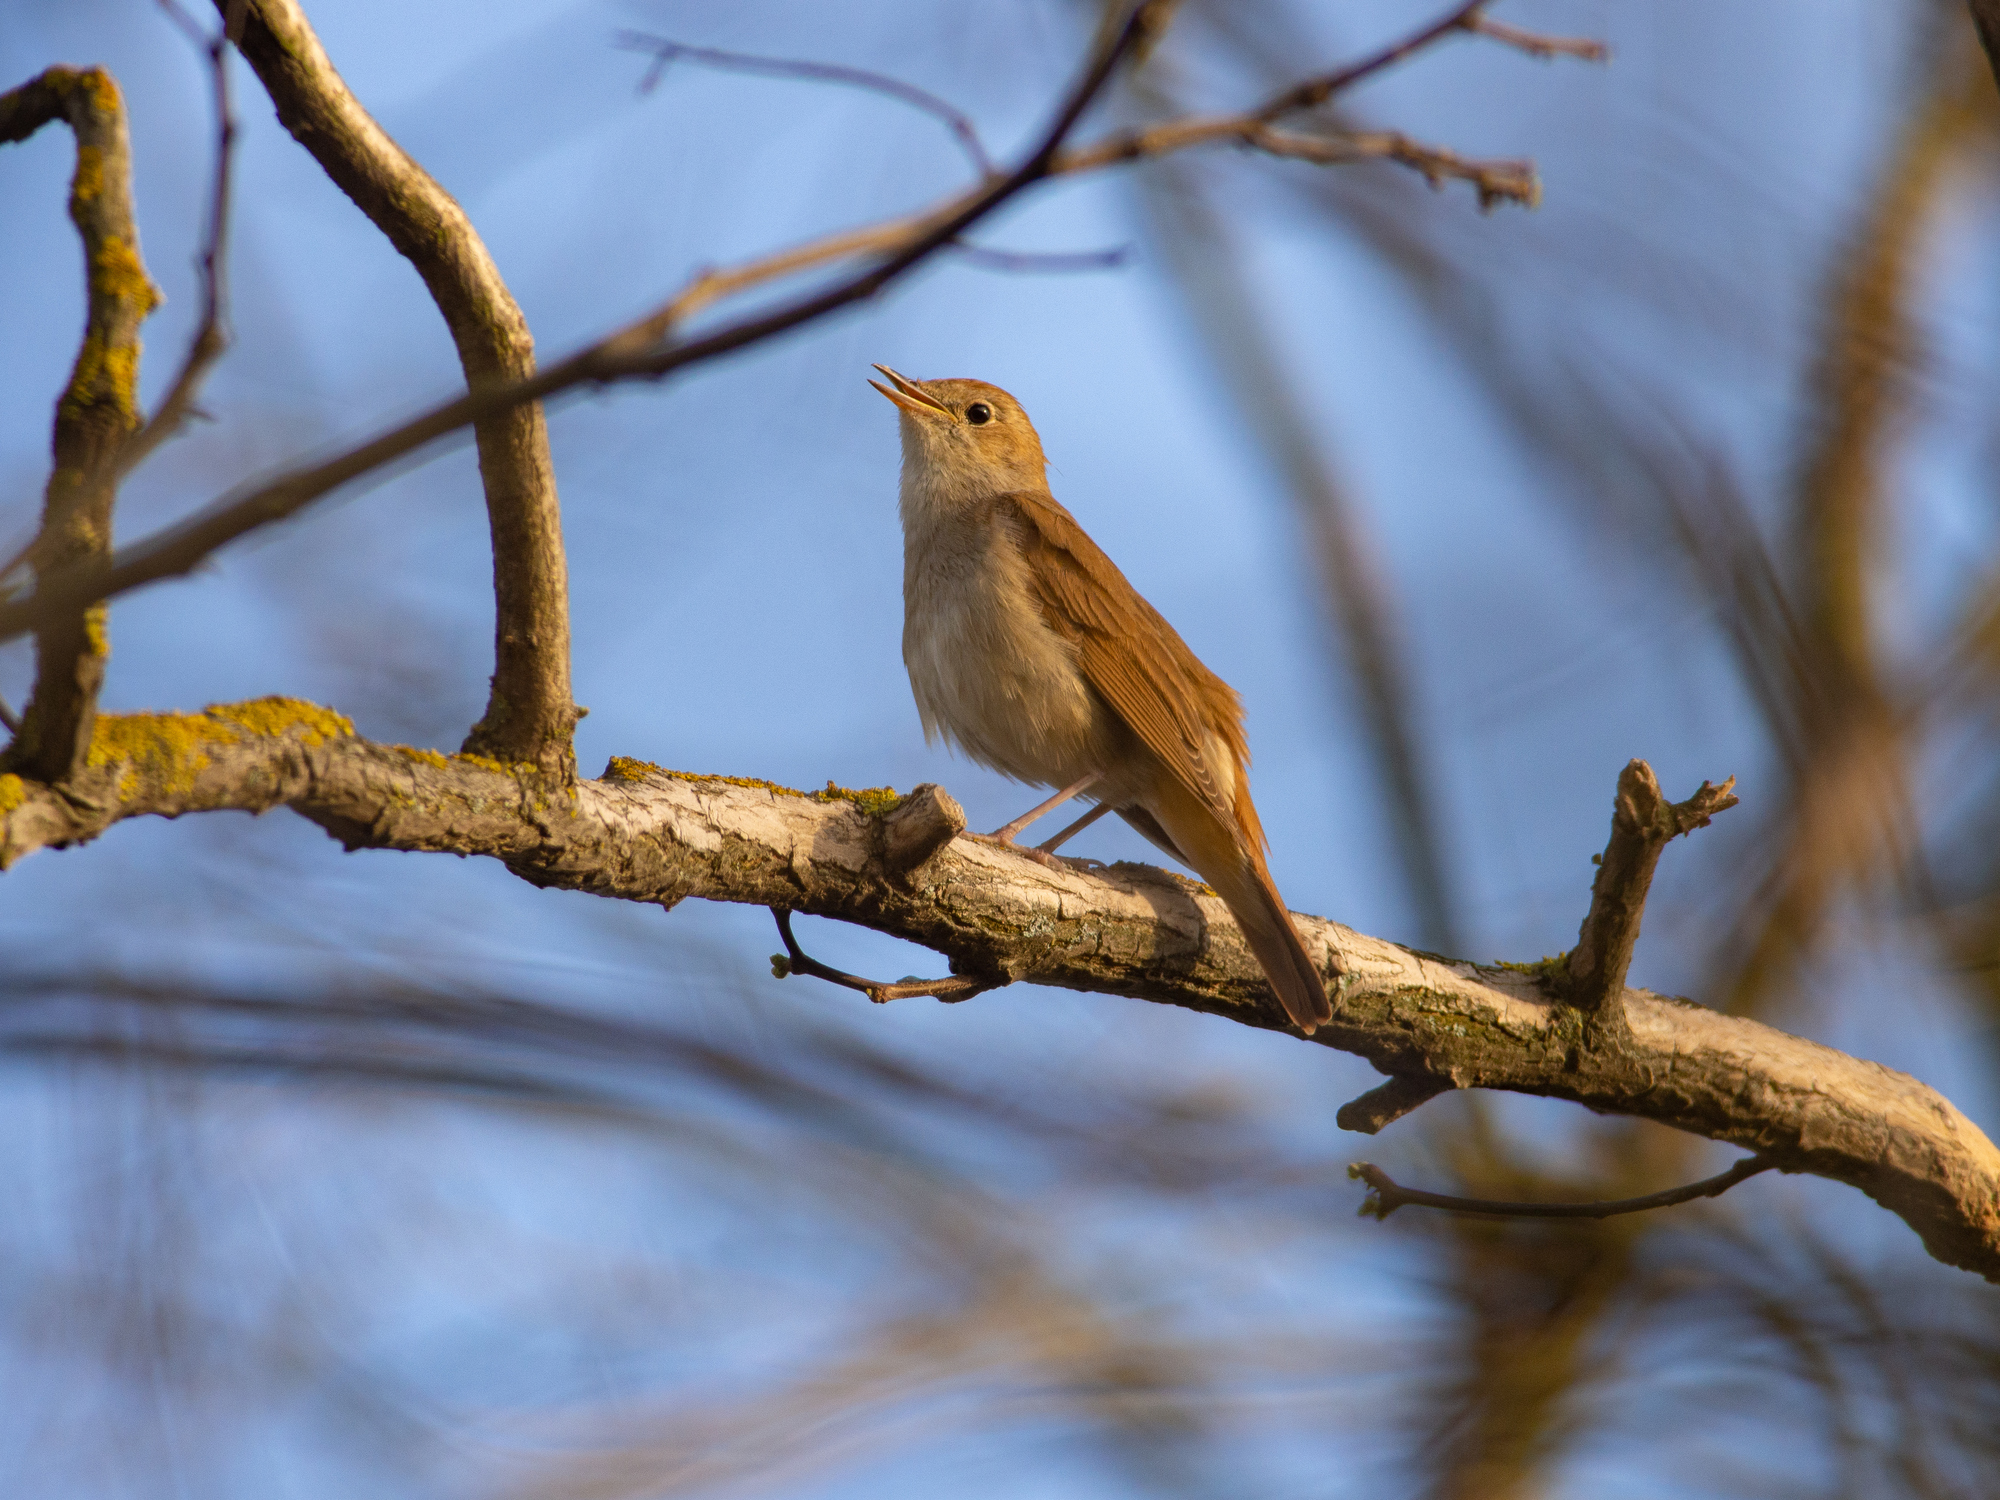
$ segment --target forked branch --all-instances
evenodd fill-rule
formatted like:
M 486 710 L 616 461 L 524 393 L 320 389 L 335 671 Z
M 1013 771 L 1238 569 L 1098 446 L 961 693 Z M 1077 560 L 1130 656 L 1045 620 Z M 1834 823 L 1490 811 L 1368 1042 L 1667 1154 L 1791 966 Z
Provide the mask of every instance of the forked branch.
M 1617 785 L 1611 834 L 1594 880 L 1591 903 L 1576 945 L 1565 962 L 1569 1002 L 1587 1015 L 1616 1023 L 1616 1011 L 1639 935 L 1644 906 L 1662 850 L 1672 839 L 1707 824 L 1714 815 L 1737 805 L 1733 776 L 1718 787 L 1705 781 L 1693 796 L 1680 804 L 1667 803 L 1648 763 L 1634 759 L 1622 770 Z

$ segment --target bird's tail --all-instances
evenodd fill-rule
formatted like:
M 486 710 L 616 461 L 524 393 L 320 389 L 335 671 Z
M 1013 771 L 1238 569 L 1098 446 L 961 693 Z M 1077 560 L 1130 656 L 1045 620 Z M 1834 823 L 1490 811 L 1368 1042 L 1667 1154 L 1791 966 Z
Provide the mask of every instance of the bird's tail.
M 1261 859 L 1241 858 L 1234 879 L 1204 872 L 1236 920 L 1273 989 L 1292 1021 L 1307 1035 L 1331 1019 L 1331 1008 L 1323 981 Z
M 1290 1019 L 1307 1035 L 1332 1018 L 1324 982 L 1270 876 L 1261 853 L 1261 835 L 1246 793 L 1239 800 L 1238 828 L 1229 826 L 1211 808 L 1172 784 L 1151 810 L 1120 809 L 1127 820 L 1201 875 L 1227 905 Z

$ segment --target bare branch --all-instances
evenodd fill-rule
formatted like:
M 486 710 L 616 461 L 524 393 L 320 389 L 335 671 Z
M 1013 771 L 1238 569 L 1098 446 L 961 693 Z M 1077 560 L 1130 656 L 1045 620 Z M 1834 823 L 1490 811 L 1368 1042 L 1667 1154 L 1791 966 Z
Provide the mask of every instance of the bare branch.
M 1359 1133 L 1374 1134 L 1434 1098 L 1454 1090 L 1456 1086 L 1450 1079 L 1420 1074 L 1394 1075 L 1384 1083 L 1342 1106 L 1335 1117 L 1339 1128 Z
M 533 378 L 534 346 L 528 325 L 472 223 L 455 200 L 374 121 L 337 73 L 296 0 L 214 0 L 226 19 L 240 11 L 235 41 L 271 96 L 281 122 L 418 272 L 451 332 L 470 391 L 498 390 Z M 561 777 L 575 774 L 571 741 L 577 714 L 571 690 L 567 575 L 556 483 L 542 410 L 530 396 L 491 403 L 471 415 L 492 535 L 495 605 L 495 666 L 486 713 L 467 738 L 466 748 L 506 760 L 530 761 Z
M 175 435 L 197 410 L 194 404 L 207 373 L 228 348 L 226 255 L 234 149 L 238 133 L 231 101 L 227 57 L 231 25 L 240 25 L 240 10 L 246 0 L 232 0 L 231 11 L 213 35 L 206 34 L 177 0 L 158 0 L 165 13 L 206 56 L 216 123 L 215 162 L 204 241 L 198 260 L 203 300 L 197 327 L 169 390 L 145 425 L 135 432 L 117 455 L 114 483 L 134 471 L 160 444 Z
M 130 148 L 122 94 L 105 70 L 55 67 L 0 98 L 0 144 L 23 140 L 57 119 L 70 125 L 78 148 L 68 210 L 83 243 L 87 290 L 86 331 L 69 380 L 55 407 L 52 471 L 46 485 L 41 530 L 31 546 L 38 594 L 44 582 L 79 569 L 100 569 L 110 560 L 116 457 L 138 425 L 139 326 L 161 299 L 142 262 L 132 201 Z M 45 781 L 60 781 L 81 763 L 89 744 L 108 651 L 103 604 L 90 598 L 44 612 L 37 622 L 36 683 L 19 728 L 1 763 Z
M 1707 824 L 1713 816 L 1736 805 L 1733 776 L 1718 788 L 1705 781 L 1692 798 L 1678 804 L 1666 803 L 1651 768 L 1642 760 L 1632 760 L 1619 776 L 1610 838 L 1593 885 L 1591 905 L 1565 967 L 1570 1002 L 1588 1015 L 1613 1020 L 1640 931 L 1644 905 L 1661 852 L 1672 839 Z
M 625 49 L 653 53 L 654 60 L 639 84 L 639 93 L 649 93 L 658 85 L 668 64 L 680 58 L 712 68 L 769 77 L 796 78 L 851 86 L 897 99 L 945 123 L 981 176 L 991 176 L 996 169 L 970 117 L 941 97 L 893 76 L 850 66 L 812 61 L 782 59 L 684 44 L 653 34 L 628 30 L 618 33 L 617 43 Z
M 1063 273 L 1119 268 L 1131 258 L 1131 246 L 1119 246 L 1100 251 L 1062 252 L 1011 251 L 960 243 L 951 247 L 952 254 L 969 264 L 998 271 Z
M 1352 1163 L 1347 1170 L 1350 1178 L 1364 1181 L 1370 1189 L 1358 1213 L 1383 1220 L 1402 1206 L 1428 1207 L 1459 1214 L 1501 1217 L 1565 1218 L 1599 1219 L 1677 1205 L 1698 1199 L 1718 1196 L 1742 1181 L 1779 1166 L 1777 1161 L 1758 1155 L 1743 1159 L 1724 1172 L 1693 1184 L 1633 1198 L 1582 1203 L 1513 1202 L 1456 1197 L 1403 1187 L 1372 1163 Z
M 1278 93 L 1257 112 L 1257 119 L 1267 122 L 1292 113 L 1316 108 L 1331 97 L 1460 31 L 1471 29 L 1472 21 L 1494 0 L 1469 0 L 1400 40 L 1358 62 L 1319 77 L 1308 79 Z
M 791 929 L 791 910 L 773 906 L 772 911 L 787 952 L 783 955 L 772 955 L 773 977 L 784 978 L 796 973 L 814 977 L 866 994 L 871 1001 L 879 1004 L 902 998 L 934 997 L 945 1003 L 958 1003 L 1013 982 L 1008 976 L 985 978 L 952 976 L 931 980 L 909 977 L 897 982 L 873 981 L 828 966 L 804 954 Z
M 1426 146 L 1399 132 L 1307 133 L 1274 130 L 1256 114 L 1188 118 L 1122 132 L 1087 148 L 1063 155 L 1060 171 L 1078 173 L 1216 144 L 1234 144 L 1278 157 L 1334 166 L 1367 160 L 1390 160 L 1414 168 L 1436 187 L 1448 178 L 1468 181 L 1476 187 L 1482 209 L 1507 200 L 1532 208 L 1540 204 L 1540 185 L 1532 163 L 1521 161 L 1474 162 L 1442 148 Z
M 1287 1029 L 1254 957 L 1220 900 L 1164 871 L 1131 863 L 1096 869 L 956 837 L 913 870 L 891 864 L 885 819 L 898 806 L 881 793 L 810 793 L 616 762 L 613 776 L 552 799 L 535 769 L 373 743 L 353 736 L 345 719 L 307 704 L 268 699 L 189 714 L 101 718 L 86 767 L 61 789 L 0 775 L 0 867 L 43 847 L 84 842 L 131 816 L 290 806 L 350 846 L 491 856 L 529 882 L 660 906 L 691 897 L 775 907 L 857 923 L 946 953 L 955 971 L 1175 1004 L 1264 1029 Z M 1600 1112 L 1638 1116 L 1749 1149 L 1782 1170 L 1813 1173 L 1856 1186 L 1905 1219 L 1936 1258 L 2000 1281 L 2000 1150 L 1950 1102 L 1911 1077 L 1769 1027 L 1641 990 L 1622 994 L 1627 1030 L 1610 1041 L 1578 1034 L 1574 1012 L 1544 975 L 1442 960 L 1303 915 L 1296 919 L 1307 949 L 1344 973 L 1332 1020 L 1312 1041 L 1360 1054 L 1383 1072 L 1568 1099 Z
M 497 413 L 583 387 L 637 379 L 654 380 L 745 348 L 874 296 L 1017 195 L 1040 181 L 1197 145 L 1246 138 L 1263 118 L 1300 106 L 1282 94 L 1255 114 L 1117 134 L 1095 147 L 1064 154 L 1063 143 L 1128 51 L 1147 33 L 1148 5 L 1139 6 L 1074 86 L 1034 150 L 1013 171 L 918 215 L 844 232 L 736 268 L 702 273 L 673 298 L 618 332 L 533 375 L 476 388 L 332 459 L 232 493 L 190 519 L 119 553 L 108 565 L 83 565 L 37 582 L 35 594 L 0 601 L 0 641 L 17 637 L 45 618 L 158 580 L 186 574 L 217 549 L 252 530 L 283 520 L 353 479 L 414 455 L 432 443 Z M 694 338 L 668 341 L 676 327 L 721 298 L 824 263 L 854 256 L 874 256 L 872 263 L 833 285 Z M 1334 138 L 1273 136 L 1285 153 L 1335 162 L 1396 154 L 1385 144 L 1340 147 Z M 1314 89 L 1341 87 L 1387 64 L 1379 57 L 1318 81 Z M 1495 192 L 1512 197 L 1497 169 L 1460 164 L 1477 184 L 1485 171 Z M 1423 34 L 1433 41 L 1454 29 L 1440 24 Z M 255 0 L 274 7 L 290 0 Z
M 1464 29 L 1485 36 L 1540 59 L 1548 60 L 1565 56 L 1593 63 L 1609 61 L 1610 51 L 1604 43 L 1590 39 L 1555 37 L 1504 24 L 1476 12 L 1461 23 Z

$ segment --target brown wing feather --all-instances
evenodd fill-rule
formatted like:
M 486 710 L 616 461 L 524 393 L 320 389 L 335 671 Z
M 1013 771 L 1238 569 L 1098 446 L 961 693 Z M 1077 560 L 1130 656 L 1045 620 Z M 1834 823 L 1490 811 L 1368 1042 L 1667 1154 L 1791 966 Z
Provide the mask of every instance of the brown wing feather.
M 1220 735 L 1242 767 L 1249 762 L 1239 697 L 1200 661 L 1170 625 L 1129 582 L 1064 507 L 1047 494 L 1017 493 L 1003 499 L 1017 519 L 1037 599 L 1051 627 L 1075 645 L 1084 677 L 1182 784 L 1231 823 L 1238 823 L 1243 781 L 1239 775 L 1237 799 L 1228 798 L 1210 773 L 1207 760 L 1208 734 Z

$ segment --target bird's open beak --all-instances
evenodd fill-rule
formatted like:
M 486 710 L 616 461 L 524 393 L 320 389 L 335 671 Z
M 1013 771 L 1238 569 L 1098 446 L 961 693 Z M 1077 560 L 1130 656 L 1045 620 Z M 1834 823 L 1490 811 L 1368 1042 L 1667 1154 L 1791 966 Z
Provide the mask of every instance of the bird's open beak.
M 950 409 L 927 393 L 919 383 L 901 375 L 885 365 L 875 364 L 875 368 L 887 378 L 891 385 L 872 380 L 867 383 L 900 407 L 918 417 L 930 418 L 952 416 Z

